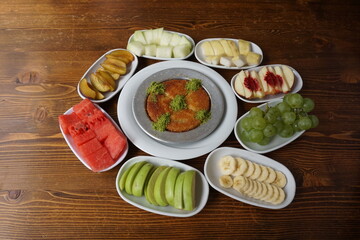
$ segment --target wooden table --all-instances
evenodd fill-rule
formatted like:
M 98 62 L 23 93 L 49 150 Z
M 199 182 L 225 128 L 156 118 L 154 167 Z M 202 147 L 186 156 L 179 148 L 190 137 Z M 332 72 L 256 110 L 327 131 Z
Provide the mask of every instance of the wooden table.
M 1 0 L 0 8 L 0 239 L 104 239 L 109 238 L 142 239 L 342 239 L 359 238 L 360 176 L 360 116 L 359 85 L 360 41 L 359 3 L 355 1 L 322 1 L 312 0 L 290 1 L 216 1 L 115 1 L 97 0 L 93 1 Z M 315 100 L 316 108 L 314 112 L 320 119 L 320 125 L 315 129 L 309 130 L 294 142 L 278 150 L 265 154 L 288 167 L 296 179 L 296 196 L 289 206 L 280 210 L 271 210 L 248 205 L 228 197 L 211 188 L 206 207 L 198 214 L 189 218 L 177 218 L 158 215 L 136 208 L 122 200 L 115 189 L 115 179 L 121 164 L 112 170 L 99 174 L 86 169 L 71 151 L 60 132 L 57 117 L 82 99 L 75 90 L 80 77 L 97 58 L 110 49 L 125 48 L 129 37 L 135 30 L 160 27 L 188 34 L 197 42 L 205 38 L 217 37 L 242 38 L 256 42 L 264 52 L 264 64 L 280 63 L 293 66 L 301 75 L 305 83 L 300 93 Z M 101 105 L 118 123 L 116 108 L 118 96 Z M 202 171 L 207 154 L 184 162 Z M 131 144 L 126 160 L 136 156 L 149 155 Z M 242 148 L 232 132 L 222 146 Z M 238 117 L 255 105 L 238 101 Z M 237 71 L 216 69 L 228 82 Z M 139 58 L 138 71 L 156 61 Z M 198 62 L 193 55 L 187 60 Z

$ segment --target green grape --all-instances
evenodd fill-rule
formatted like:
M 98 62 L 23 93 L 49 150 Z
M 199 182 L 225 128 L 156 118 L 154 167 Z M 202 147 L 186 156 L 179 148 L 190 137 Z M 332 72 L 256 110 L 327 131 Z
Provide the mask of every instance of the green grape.
M 307 130 L 311 128 L 312 126 L 312 120 L 308 117 L 301 117 L 298 121 L 298 125 L 299 129 L 303 130 Z
M 288 93 L 290 94 L 286 94 L 283 99 L 283 102 L 287 103 L 289 106 L 288 98 L 289 100 L 289 97 L 294 93 Z
M 314 128 L 318 126 L 319 124 L 319 120 L 317 116 L 313 115 L 312 115 L 307 116 L 311 119 L 312 123 L 311 129 L 312 128 Z
M 291 111 L 291 109 L 289 105 L 289 104 L 284 101 L 276 105 L 276 108 L 280 111 L 281 115 L 282 113 Z
M 247 131 L 241 131 L 240 134 L 240 139 L 244 142 L 249 142 L 250 141 L 249 138 L 249 132 Z
M 248 117 L 246 117 L 242 119 L 240 123 L 241 128 L 242 128 L 247 131 L 250 131 L 252 128 L 252 118 Z
M 264 113 L 261 109 L 256 107 L 252 107 L 249 112 L 249 116 L 252 117 L 263 117 Z
M 301 108 L 303 105 L 303 97 L 298 93 L 293 93 L 295 94 L 291 94 L 287 99 L 287 102 L 291 108 Z
M 275 128 L 278 135 L 281 131 L 282 131 L 284 127 L 284 123 L 280 120 L 277 120 L 273 125 Z
M 284 127 L 279 134 L 280 136 L 284 138 L 288 138 L 292 136 L 293 136 L 294 132 L 294 130 L 290 125 L 286 124 L 285 123 Z
M 296 121 L 292 124 L 291 125 L 295 132 L 301 131 L 301 130 L 298 126 L 298 120 L 294 120 Z
M 311 112 L 314 109 L 315 105 L 315 104 L 313 100 L 309 98 L 305 98 L 303 99 L 303 103 L 302 107 L 303 111 L 307 113 Z
M 296 118 L 296 114 L 293 112 L 284 112 L 281 117 L 284 123 L 287 124 L 291 124 L 295 122 Z
M 257 144 L 262 145 L 264 145 L 262 146 L 269 144 L 271 140 L 271 138 L 269 137 L 265 137 Z
M 265 128 L 266 126 L 266 120 L 262 117 L 253 117 L 252 120 L 252 126 L 254 129 L 261 130 Z
M 250 141 L 253 142 L 257 143 L 261 142 L 264 137 L 264 136 L 261 130 L 253 129 L 249 132 L 249 135 L 248 136 Z
M 264 136 L 267 137 L 271 137 L 276 135 L 277 131 L 277 130 L 273 125 L 270 124 L 266 125 L 266 126 L 263 131 Z
M 277 117 L 274 113 L 270 112 L 267 112 L 264 117 L 265 120 L 269 123 L 275 123 L 277 119 Z

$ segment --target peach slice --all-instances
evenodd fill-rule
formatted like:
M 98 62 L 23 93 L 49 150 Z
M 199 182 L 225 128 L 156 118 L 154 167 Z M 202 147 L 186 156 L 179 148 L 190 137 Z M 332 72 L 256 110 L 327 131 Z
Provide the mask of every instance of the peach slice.
M 134 61 L 134 57 L 129 51 L 123 50 L 116 50 L 107 55 L 109 56 L 116 57 L 120 59 L 121 58 L 127 59 L 127 61 L 125 63 L 127 64 L 133 61 Z
M 86 78 L 83 78 L 80 82 L 80 83 L 79 87 L 82 94 L 84 94 L 84 96 L 94 99 L 96 98 L 96 93 L 89 85 L 89 83 L 88 83 Z
M 90 75 L 90 79 L 92 84 L 95 88 L 101 92 L 107 92 L 111 90 L 111 87 L 109 83 L 104 79 L 97 76 L 97 75 L 93 73 Z

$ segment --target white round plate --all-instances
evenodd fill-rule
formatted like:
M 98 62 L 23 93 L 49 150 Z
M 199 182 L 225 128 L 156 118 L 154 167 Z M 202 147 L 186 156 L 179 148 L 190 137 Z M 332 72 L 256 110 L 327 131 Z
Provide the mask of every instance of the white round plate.
M 140 57 L 148 58 L 149 59 L 160 60 L 164 61 L 165 60 L 183 60 L 189 58 L 194 52 L 195 47 L 195 43 L 193 39 L 189 36 L 185 34 L 173 31 L 164 30 L 162 31 L 171 33 L 175 34 L 179 34 L 178 35 L 186 37 L 191 43 L 191 52 L 186 56 L 182 58 L 164 58 L 151 56 L 145 55 L 141 55 Z M 134 35 L 135 34 L 132 34 L 129 39 L 128 42 L 129 43 L 131 42 Z M 138 30 L 141 31 L 148 31 L 146 30 Z
M 141 150 L 155 156 L 177 160 L 182 160 L 194 158 L 205 154 L 211 151 L 223 143 L 231 133 L 237 117 L 237 102 L 229 84 L 222 76 L 215 71 L 198 63 L 187 61 L 164 61 L 149 66 L 137 72 L 125 86 L 121 92 L 118 101 L 117 110 L 119 122 L 124 132 L 130 141 Z M 138 126 L 132 112 L 132 102 L 137 89 L 143 80 L 155 73 L 162 70 L 175 67 L 192 69 L 205 75 L 215 83 L 224 96 L 225 106 L 223 120 L 215 130 L 208 136 L 196 142 L 179 144 L 175 146 L 165 145 L 153 139 L 149 136 Z
M 290 143 L 302 135 L 305 131 L 303 131 L 295 132 L 294 135 L 288 138 L 284 138 L 277 135 L 273 137 L 269 144 L 263 146 L 256 143 L 242 141 L 241 137 L 240 136 L 241 127 L 240 122 L 244 117 L 248 116 L 249 112 L 247 112 L 236 121 L 234 128 L 234 133 L 239 143 L 246 149 L 253 152 L 260 153 L 267 153 L 278 149 Z M 258 106 L 259 109 L 265 110 L 267 105 L 271 107 L 276 105 L 281 102 L 282 102 L 282 99 L 275 99 L 275 100 L 268 102 Z
M 284 97 L 285 93 L 280 93 L 272 95 L 266 95 L 265 97 L 261 98 L 247 99 L 241 96 L 236 92 L 234 87 L 235 81 L 236 78 L 239 73 L 237 73 L 232 77 L 231 82 L 231 86 L 234 93 L 238 98 L 245 102 L 252 103 L 260 103 L 272 101 L 272 100 L 282 98 Z M 288 93 L 295 93 L 301 90 L 303 85 L 303 81 L 302 78 L 298 72 L 293 68 L 289 66 L 284 65 L 288 67 L 293 71 L 294 75 L 294 84 L 290 92 Z M 283 64 L 273 64 L 269 65 L 260 66 L 253 68 L 249 69 L 249 71 L 253 71 L 259 72 L 263 67 L 267 67 L 284 66 Z
M 134 56 L 134 60 L 131 63 L 127 64 L 127 73 L 124 75 L 120 76 L 120 78 L 114 82 L 116 82 L 116 90 L 103 93 L 101 94 L 103 94 L 105 98 L 100 100 L 92 99 L 90 98 L 88 99 L 95 103 L 100 103 L 105 102 L 112 98 L 113 97 L 122 89 L 125 84 L 134 73 L 136 69 L 138 64 L 138 60 L 136 55 L 132 54 Z M 113 49 L 109 51 L 102 55 L 99 59 L 95 61 L 92 65 L 84 74 L 81 78 L 77 86 L 77 90 L 80 97 L 83 99 L 88 98 L 82 94 L 80 90 L 80 81 L 84 78 L 86 78 L 89 83 L 90 81 L 90 75 L 95 72 L 102 66 L 100 65 L 106 58 L 105 56 L 110 53 L 117 50 L 127 50 L 120 48 L 116 48 L 118 49 Z
M 205 206 L 207 202 L 209 194 L 209 187 L 207 182 L 204 176 L 201 172 L 194 168 L 183 163 L 177 161 L 173 161 L 168 159 L 146 156 L 139 156 L 130 159 L 125 162 L 120 169 L 117 175 L 116 180 L 116 188 L 118 193 L 124 201 L 128 202 L 132 205 L 144 210 L 158 214 L 167 216 L 178 217 L 190 217 L 200 212 Z M 124 191 L 120 191 L 119 182 L 120 178 L 124 171 L 135 163 L 140 161 L 146 161 L 155 165 L 156 166 L 167 166 L 176 167 L 180 169 L 181 171 L 194 170 L 197 172 L 195 182 L 195 190 L 196 194 L 195 199 L 196 201 L 194 210 L 190 211 L 183 210 L 177 209 L 171 206 L 161 207 L 163 206 L 156 206 L 149 203 L 144 196 L 140 197 L 133 196 L 128 194 Z
M 65 134 L 63 130 L 60 125 L 60 129 L 63 136 L 68 145 L 72 151 L 76 156 L 85 166 L 86 167 L 91 170 L 90 166 L 88 165 L 84 159 L 81 154 L 77 149 L 73 139 L 70 134 Z M 128 143 L 126 138 L 126 147 L 122 154 L 119 157 L 115 162 L 114 164 L 107 168 L 100 171 L 98 172 L 104 172 L 109 170 L 115 167 L 116 166 L 124 159 L 128 152 Z M 103 112 L 105 116 L 109 119 L 119 132 L 123 133 L 119 127 L 107 112 L 102 109 L 101 107 L 96 104 L 94 104 L 94 106 Z M 65 112 L 64 115 L 67 115 L 72 113 L 73 112 L 73 108 L 71 108 Z
M 204 39 L 197 43 L 195 47 L 195 56 L 198 61 L 203 64 L 214 68 L 227 69 L 233 70 L 237 70 L 248 69 L 260 65 L 263 59 L 263 53 L 260 47 L 256 44 L 252 42 L 250 42 L 251 44 L 251 51 L 257 53 L 261 55 L 261 59 L 258 65 L 246 65 L 242 67 L 234 67 L 236 66 L 230 67 L 225 66 L 218 64 L 220 65 L 216 65 L 208 63 L 205 61 L 205 57 L 202 52 L 201 47 L 202 44 L 207 41 L 216 40 L 220 40 L 222 39 L 234 41 L 238 47 L 238 39 L 226 38 L 207 38 L 209 39 Z
M 232 198 L 245 203 L 260 207 L 272 209 L 280 209 L 285 207 L 289 205 L 293 200 L 295 195 L 296 189 L 296 185 L 294 177 L 288 168 L 282 164 L 276 161 L 265 156 L 240 149 L 227 147 L 224 147 L 213 150 L 208 156 L 204 165 L 204 173 L 206 178 L 208 182 L 213 188 L 222 193 Z M 269 167 L 281 172 L 285 175 L 287 179 L 287 183 L 283 189 L 286 196 L 284 201 L 280 205 L 275 205 L 259 200 L 246 196 L 240 193 L 232 188 L 227 189 L 222 187 L 219 182 L 219 179 L 222 174 L 221 174 L 219 166 L 219 162 L 222 157 L 228 155 L 235 157 L 240 157 L 247 160 Z

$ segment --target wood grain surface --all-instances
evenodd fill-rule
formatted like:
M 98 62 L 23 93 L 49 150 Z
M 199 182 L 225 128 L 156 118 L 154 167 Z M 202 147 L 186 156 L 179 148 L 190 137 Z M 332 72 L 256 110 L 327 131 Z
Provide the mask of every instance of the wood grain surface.
M 360 46 L 360 4 L 356 1 L 299 0 L 295 1 L 213 1 L 105 0 L 0 0 L 0 239 L 359 239 L 360 193 Z M 86 169 L 68 147 L 60 131 L 57 117 L 81 100 L 76 90 L 77 84 L 83 74 L 96 59 L 110 49 L 125 48 L 129 37 L 136 30 L 159 27 L 188 34 L 197 42 L 205 38 L 218 37 L 241 38 L 256 42 L 264 52 L 263 64 L 289 64 L 301 74 L 304 84 L 301 95 L 313 98 L 317 106 L 314 112 L 320 119 L 320 126 L 308 131 L 294 142 L 278 150 L 265 154 L 288 167 L 295 177 L 297 192 L 292 203 L 284 209 L 272 210 L 251 206 L 228 197 L 211 188 L 207 206 L 198 214 L 189 218 L 177 218 L 158 215 L 137 208 L 122 200 L 115 189 L 115 179 L 121 164 L 108 172 L 97 174 Z M 118 96 L 100 105 L 118 122 L 116 109 Z M 184 162 L 202 171 L 207 154 Z M 147 154 L 131 143 L 126 159 Z M 221 146 L 242 148 L 232 133 Z M 237 100 L 239 116 L 255 105 Z M 237 71 L 216 69 L 228 82 Z M 158 61 L 140 58 L 137 71 Z M 198 62 L 193 55 L 187 60 Z

